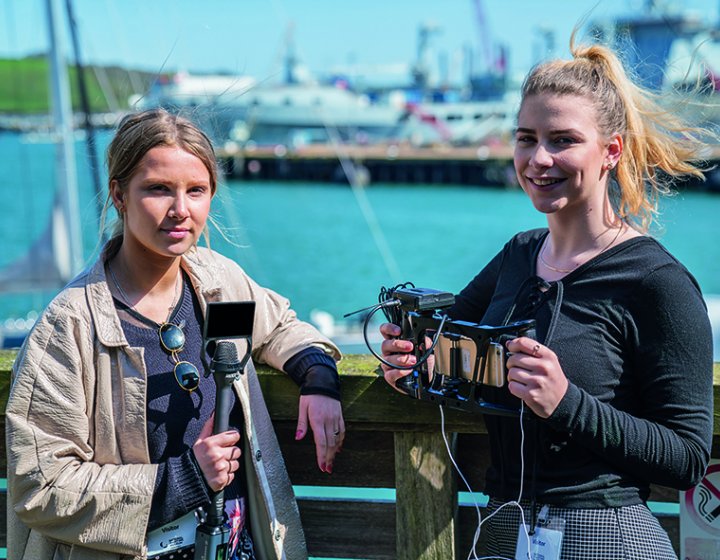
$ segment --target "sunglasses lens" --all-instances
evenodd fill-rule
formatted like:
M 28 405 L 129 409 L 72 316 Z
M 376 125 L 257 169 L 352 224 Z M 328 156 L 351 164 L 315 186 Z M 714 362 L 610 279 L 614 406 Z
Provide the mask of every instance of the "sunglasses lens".
M 176 379 L 182 388 L 191 392 L 198 388 L 199 381 L 199 373 L 197 368 L 191 363 L 184 361 L 180 361 L 175 366 L 174 371 Z
M 166 323 L 161 326 L 159 331 L 161 343 L 168 352 L 177 352 L 181 351 L 184 345 L 185 339 L 184 333 L 179 326 L 170 323 Z
M 167 351 L 171 353 L 173 359 L 176 363 L 174 369 L 174 374 L 179 385 L 184 389 L 191 392 L 198 388 L 200 375 L 197 367 L 192 363 L 185 361 L 177 361 L 176 353 L 182 351 L 185 341 L 184 333 L 180 326 L 170 323 L 163 323 L 159 329 L 159 335 L 161 344 Z

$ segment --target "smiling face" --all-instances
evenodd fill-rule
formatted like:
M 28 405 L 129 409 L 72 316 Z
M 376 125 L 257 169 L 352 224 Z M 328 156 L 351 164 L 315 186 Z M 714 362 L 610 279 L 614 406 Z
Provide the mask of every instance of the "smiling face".
M 530 198 L 536 209 L 547 214 L 575 211 L 585 213 L 605 203 L 608 172 L 608 164 L 614 166 L 622 151 L 622 139 L 618 134 L 609 139 L 601 136 L 597 127 L 596 110 L 589 100 L 580 96 L 542 93 L 528 96 L 524 99 L 518 117 L 518 126 L 515 137 L 514 164 L 520 185 Z
M 194 246 L 205 227 L 212 198 L 210 175 L 202 160 L 176 146 L 156 146 L 146 153 L 123 191 L 115 180 L 110 183 L 111 194 L 116 207 L 121 208 L 124 221 L 123 249 L 135 252 L 140 251 L 146 256 L 166 258 L 174 258 L 183 254 Z

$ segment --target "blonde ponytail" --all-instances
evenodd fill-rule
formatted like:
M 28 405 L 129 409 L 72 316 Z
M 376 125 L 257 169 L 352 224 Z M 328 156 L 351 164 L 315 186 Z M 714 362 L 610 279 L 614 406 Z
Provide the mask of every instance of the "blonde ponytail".
M 613 51 L 603 45 L 575 46 L 575 31 L 569 41 L 573 60 L 554 60 L 536 66 L 524 81 L 521 98 L 542 93 L 581 96 L 591 101 L 596 111 L 597 124 L 600 134 L 608 138 L 617 133 L 623 137 L 624 149 L 614 174 L 617 192 L 611 193 L 617 214 L 640 231 L 647 232 L 657 212 L 659 196 L 667 193 L 678 178 L 689 176 L 703 178 L 703 151 L 706 146 L 704 139 L 713 135 L 710 131 L 690 125 L 677 115 L 662 106 L 660 97 L 634 83 Z

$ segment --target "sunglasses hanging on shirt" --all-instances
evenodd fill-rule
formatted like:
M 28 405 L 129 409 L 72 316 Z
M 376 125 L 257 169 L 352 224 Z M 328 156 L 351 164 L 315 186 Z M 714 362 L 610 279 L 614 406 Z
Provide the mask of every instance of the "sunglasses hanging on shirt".
M 178 357 L 178 354 L 183 351 L 185 342 L 185 335 L 182 329 L 185 323 L 177 324 L 168 321 L 160 324 L 142 315 L 122 302 L 118 302 L 125 311 L 135 319 L 152 328 L 157 330 L 161 347 L 169 353 L 174 362 L 174 375 L 176 380 L 180 387 L 189 392 L 196 390 L 199 385 L 200 376 L 199 371 L 195 365 Z
M 184 389 L 191 392 L 198 388 L 200 376 L 196 366 L 190 362 L 178 359 L 177 354 L 183 350 L 185 342 L 185 336 L 181 325 L 177 325 L 173 323 L 167 322 L 156 326 L 157 326 L 161 345 L 165 350 L 169 352 L 175 362 L 174 373 L 177 383 Z M 128 312 L 138 320 L 142 320 L 130 311 Z
M 189 392 L 196 390 L 199 385 L 200 375 L 196 366 L 190 362 L 179 359 L 178 354 L 183 351 L 186 337 L 182 328 L 185 323 L 175 324 L 172 320 L 175 314 L 175 303 L 171 308 L 171 313 L 166 322 L 158 323 L 142 315 L 124 301 L 113 298 L 119 308 L 125 311 L 136 320 L 157 331 L 161 347 L 169 353 L 174 363 L 174 376 L 181 388 Z M 107 266 L 111 277 L 120 294 L 127 300 L 127 297 L 118 282 L 111 267 Z

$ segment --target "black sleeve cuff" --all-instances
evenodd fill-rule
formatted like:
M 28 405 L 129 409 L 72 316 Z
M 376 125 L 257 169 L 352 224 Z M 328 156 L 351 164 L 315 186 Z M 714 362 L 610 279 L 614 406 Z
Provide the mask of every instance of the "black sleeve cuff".
M 312 347 L 300 352 L 291 358 L 284 364 L 283 369 L 295 382 L 300 388 L 301 395 L 322 394 L 340 401 L 340 383 L 335 360 L 320 349 Z

